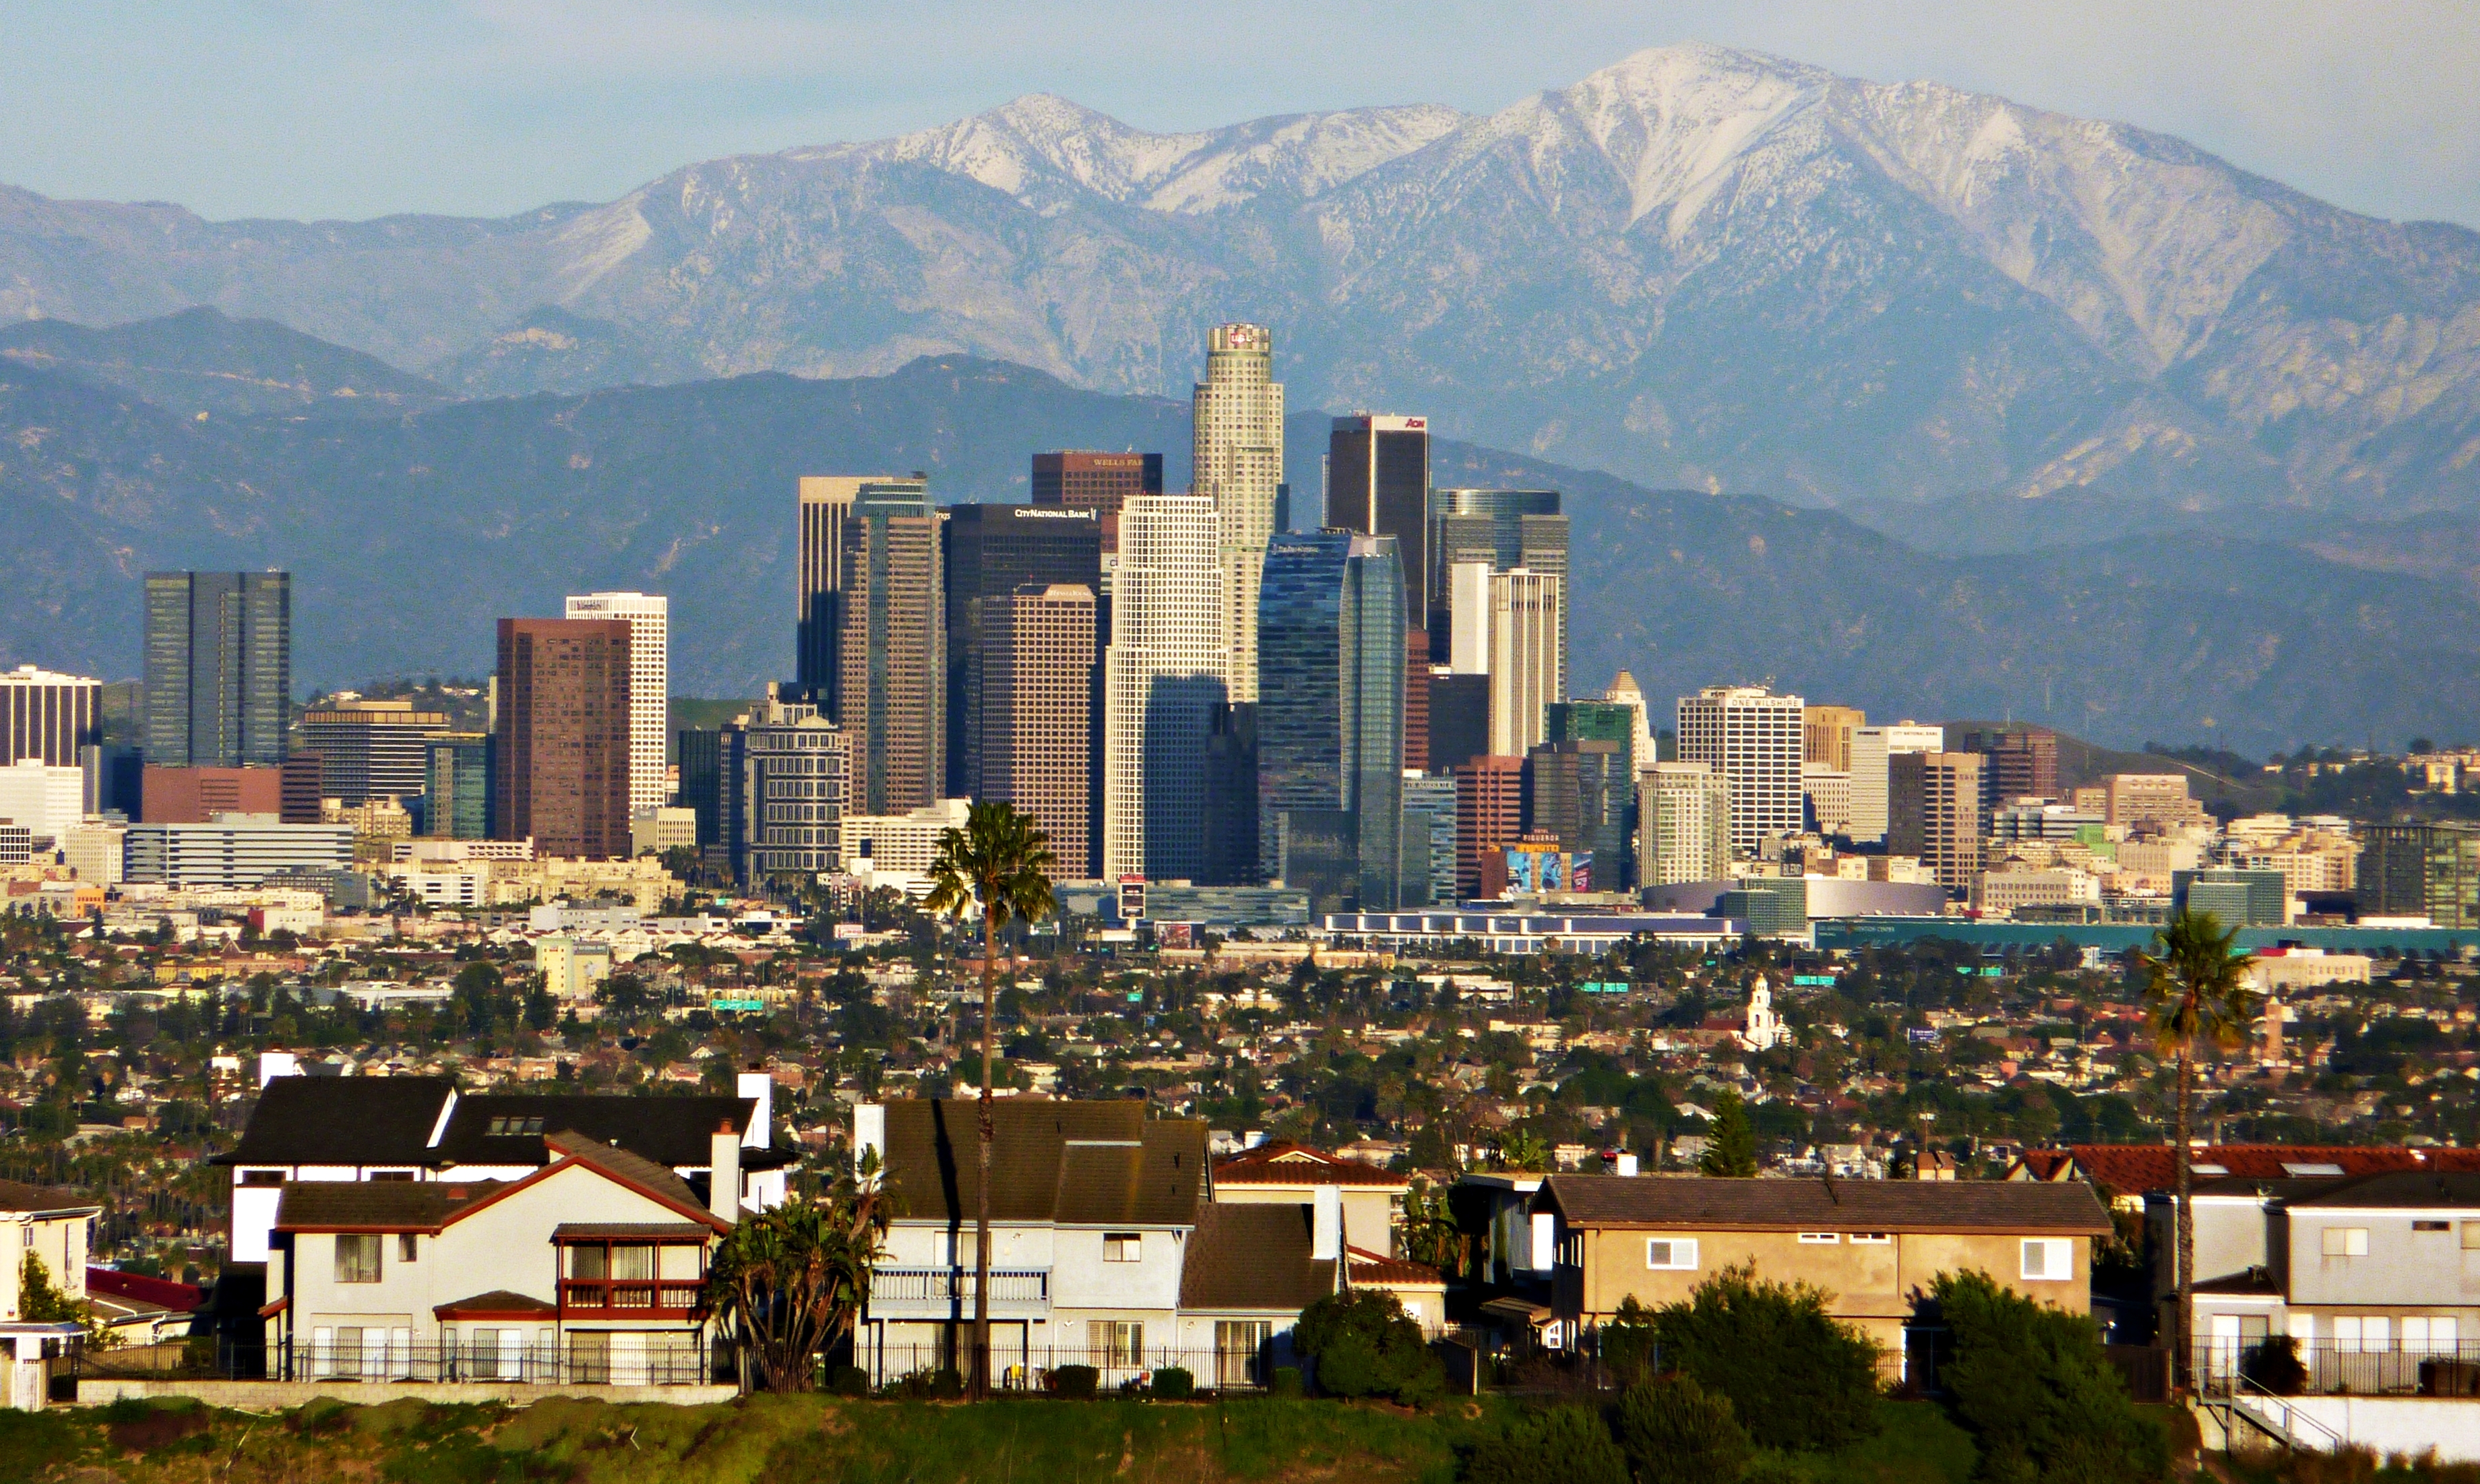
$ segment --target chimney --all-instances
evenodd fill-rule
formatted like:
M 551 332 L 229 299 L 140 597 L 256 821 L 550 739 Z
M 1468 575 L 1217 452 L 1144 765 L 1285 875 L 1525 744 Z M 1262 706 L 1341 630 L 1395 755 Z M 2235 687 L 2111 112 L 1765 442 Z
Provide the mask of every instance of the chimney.
M 740 1136 L 727 1119 L 720 1123 L 710 1139 L 710 1210 L 717 1218 L 729 1223 L 736 1223 L 740 1214 Z
M 754 1100 L 755 1104 L 749 1130 L 743 1135 L 742 1142 L 745 1147 L 763 1149 L 771 1147 L 771 1107 L 773 1080 L 770 1075 L 759 1067 L 737 1074 L 736 1094 L 741 1098 Z
M 259 1059 L 258 1086 L 262 1089 L 275 1078 L 299 1076 L 299 1060 L 297 1054 L 282 1050 L 270 1050 L 261 1053 Z
M 1343 1218 L 1340 1187 L 1336 1185 L 1314 1186 L 1312 1210 L 1312 1261 L 1340 1261 L 1343 1256 Z
M 886 1122 L 887 1109 L 883 1104 L 863 1103 L 854 1105 L 852 1152 L 857 1170 L 865 1152 L 876 1151 L 883 1164 L 885 1159 Z

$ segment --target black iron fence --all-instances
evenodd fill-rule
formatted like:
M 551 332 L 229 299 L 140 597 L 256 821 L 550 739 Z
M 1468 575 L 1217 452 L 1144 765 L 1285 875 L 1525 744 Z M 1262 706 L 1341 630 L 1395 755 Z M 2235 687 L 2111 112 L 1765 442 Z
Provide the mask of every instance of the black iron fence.
M 1236 1346 L 1156 1346 L 1138 1344 L 1098 1346 L 1028 1346 L 1008 1343 L 995 1335 L 992 1345 L 992 1384 L 999 1390 L 1041 1392 L 1057 1390 L 1060 1371 L 1068 1367 L 1091 1367 L 1099 1393 L 1150 1391 L 1159 1372 L 1180 1369 L 1198 1392 L 1261 1391 L 1275 1386 L 1277 1370 L 1301 1364 L 1270 1342 Z M 971 1370 L 970 1344 L 960 1337 L 957 1343 L 875 1342 L 865 1339 L 857 1345 L 854 1360 L 876 1387 L 961 1385 Z
M 2383 1339 L 2338 1340 L 2329 1338 L 2260 1337 L 2199 1340 L 2192 1348 L 2191 1376 L 2201 1390 L 2240 1378 L 2273 1395 L 2338 1394 L 2480 1397 L 2480 1340 L 2407 1340 L 2390 1334 Z
M 261 1345 L 200 1337 L 185 1342 L 81 1351 L 74 1360 L 80 1378 L 142 1380 L 203 1379 L 313 1381 L 373 1384 L 451 1382 L 639 1386 L 693 1385 L 731 1380 L 728 1355 L 697 1339 L 646 1336 L 570 1334 L 540 1343 L 525 1340 L 423 1344 L 406 1342 L 381 1331 L 378 1338 L 329 1338 Z

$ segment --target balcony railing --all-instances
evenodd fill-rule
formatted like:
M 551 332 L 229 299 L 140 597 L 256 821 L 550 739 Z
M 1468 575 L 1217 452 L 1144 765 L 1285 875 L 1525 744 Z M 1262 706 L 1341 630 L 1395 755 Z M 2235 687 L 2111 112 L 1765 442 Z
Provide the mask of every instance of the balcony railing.
M 560 1297 L 563 1308 L 611 1314 L 685 1315 L 697 1309 L 702 1285 L 694 1281 L 663 1281 L 630 1279 L 565 1279 L 560 1282 Z
M 2480 1340 L 2409 1341 L 2390 1335 L 2387 1339 L 2338 1341 L 2324 1337 L 2312 1341 L 2201 1339 L 2192 1351 L 2192 1374 L 2200 1388 L 2209 1391 L 2239 1377 L 2274 1394 L 2409 1394 L 2471 1398 L 2480 1395 Z
M 870 1298 L 886 1302 L 943 1302 L 969 1301 L 975 1289 L 976 1274 L 969 1269 L 945 1267 L 938 1268 L 879 1268 L 872 1273 Z M 994 1269 L 991 1275 L 993 1304 L 1043 1303 L 1048 1300 L 1048 1271 L 1043 1270 Z

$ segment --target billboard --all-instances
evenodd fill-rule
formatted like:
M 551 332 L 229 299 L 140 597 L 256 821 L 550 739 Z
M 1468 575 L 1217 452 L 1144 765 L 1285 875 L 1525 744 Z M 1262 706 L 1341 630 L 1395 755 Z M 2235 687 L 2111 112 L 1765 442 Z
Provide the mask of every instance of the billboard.
M 1588 892 L 1592 890 L 1592 852 L 1563 852 L 1554 846 L 1515 845 L 1505 848 L 1509 894 L 1529 895 L 1563 892 Z

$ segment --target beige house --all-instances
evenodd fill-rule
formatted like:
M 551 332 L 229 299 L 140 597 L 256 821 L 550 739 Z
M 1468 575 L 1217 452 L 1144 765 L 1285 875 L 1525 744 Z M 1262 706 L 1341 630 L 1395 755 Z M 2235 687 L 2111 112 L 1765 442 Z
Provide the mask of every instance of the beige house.
M 1889 1351 L 1900 1353 L 1905 1324 L 1939 1273 L 1979 1269 L 2005 1287 L 2072 1313 L 2089 1312 L 2091 1239 L 2112 1232 L 2105 1211 L 2088 1185 L 1994 1182 L 1833 1181 L 1555 1175 L 1545 1180 L 1530 1206 L 1537 1227 L 1547 1215 L 1555 1252 L 1551 1308 L 1565 1339 L 1609 1319 L 1629 1296 L 1651 1308 L 1681 1301 L 1726 1267 L 1748 1264 L 1762 1280 L 1810 1283 L 1830 1294 L 1830 1310 Z
M 86 1274 L 92 1224 L 101 1207 L 70 1190 L 0 1180 L 0 1323 L 23 1319 L 21 1279 L 27 1255 L 38 1256 L 55 1287 L 74 1301 L 86 1299 Z
M 733 1170 L 739 1133 L 727 1124 L 713 1133 L 720 1198 L 706 1205 L 675 1171 L 619 1148 L 563 1131 L 543 1137 L 550 1162 L 517 1180 L 466 1182 L 397 1180 L 289 1182 L 281 1187 L 268 1265 L 270 1373 L 299 1379 L 604 1382 L 628 1385 L 699 1383 L 710 1379 L 701 1290 L 713 1246 L 740 1215 Z

